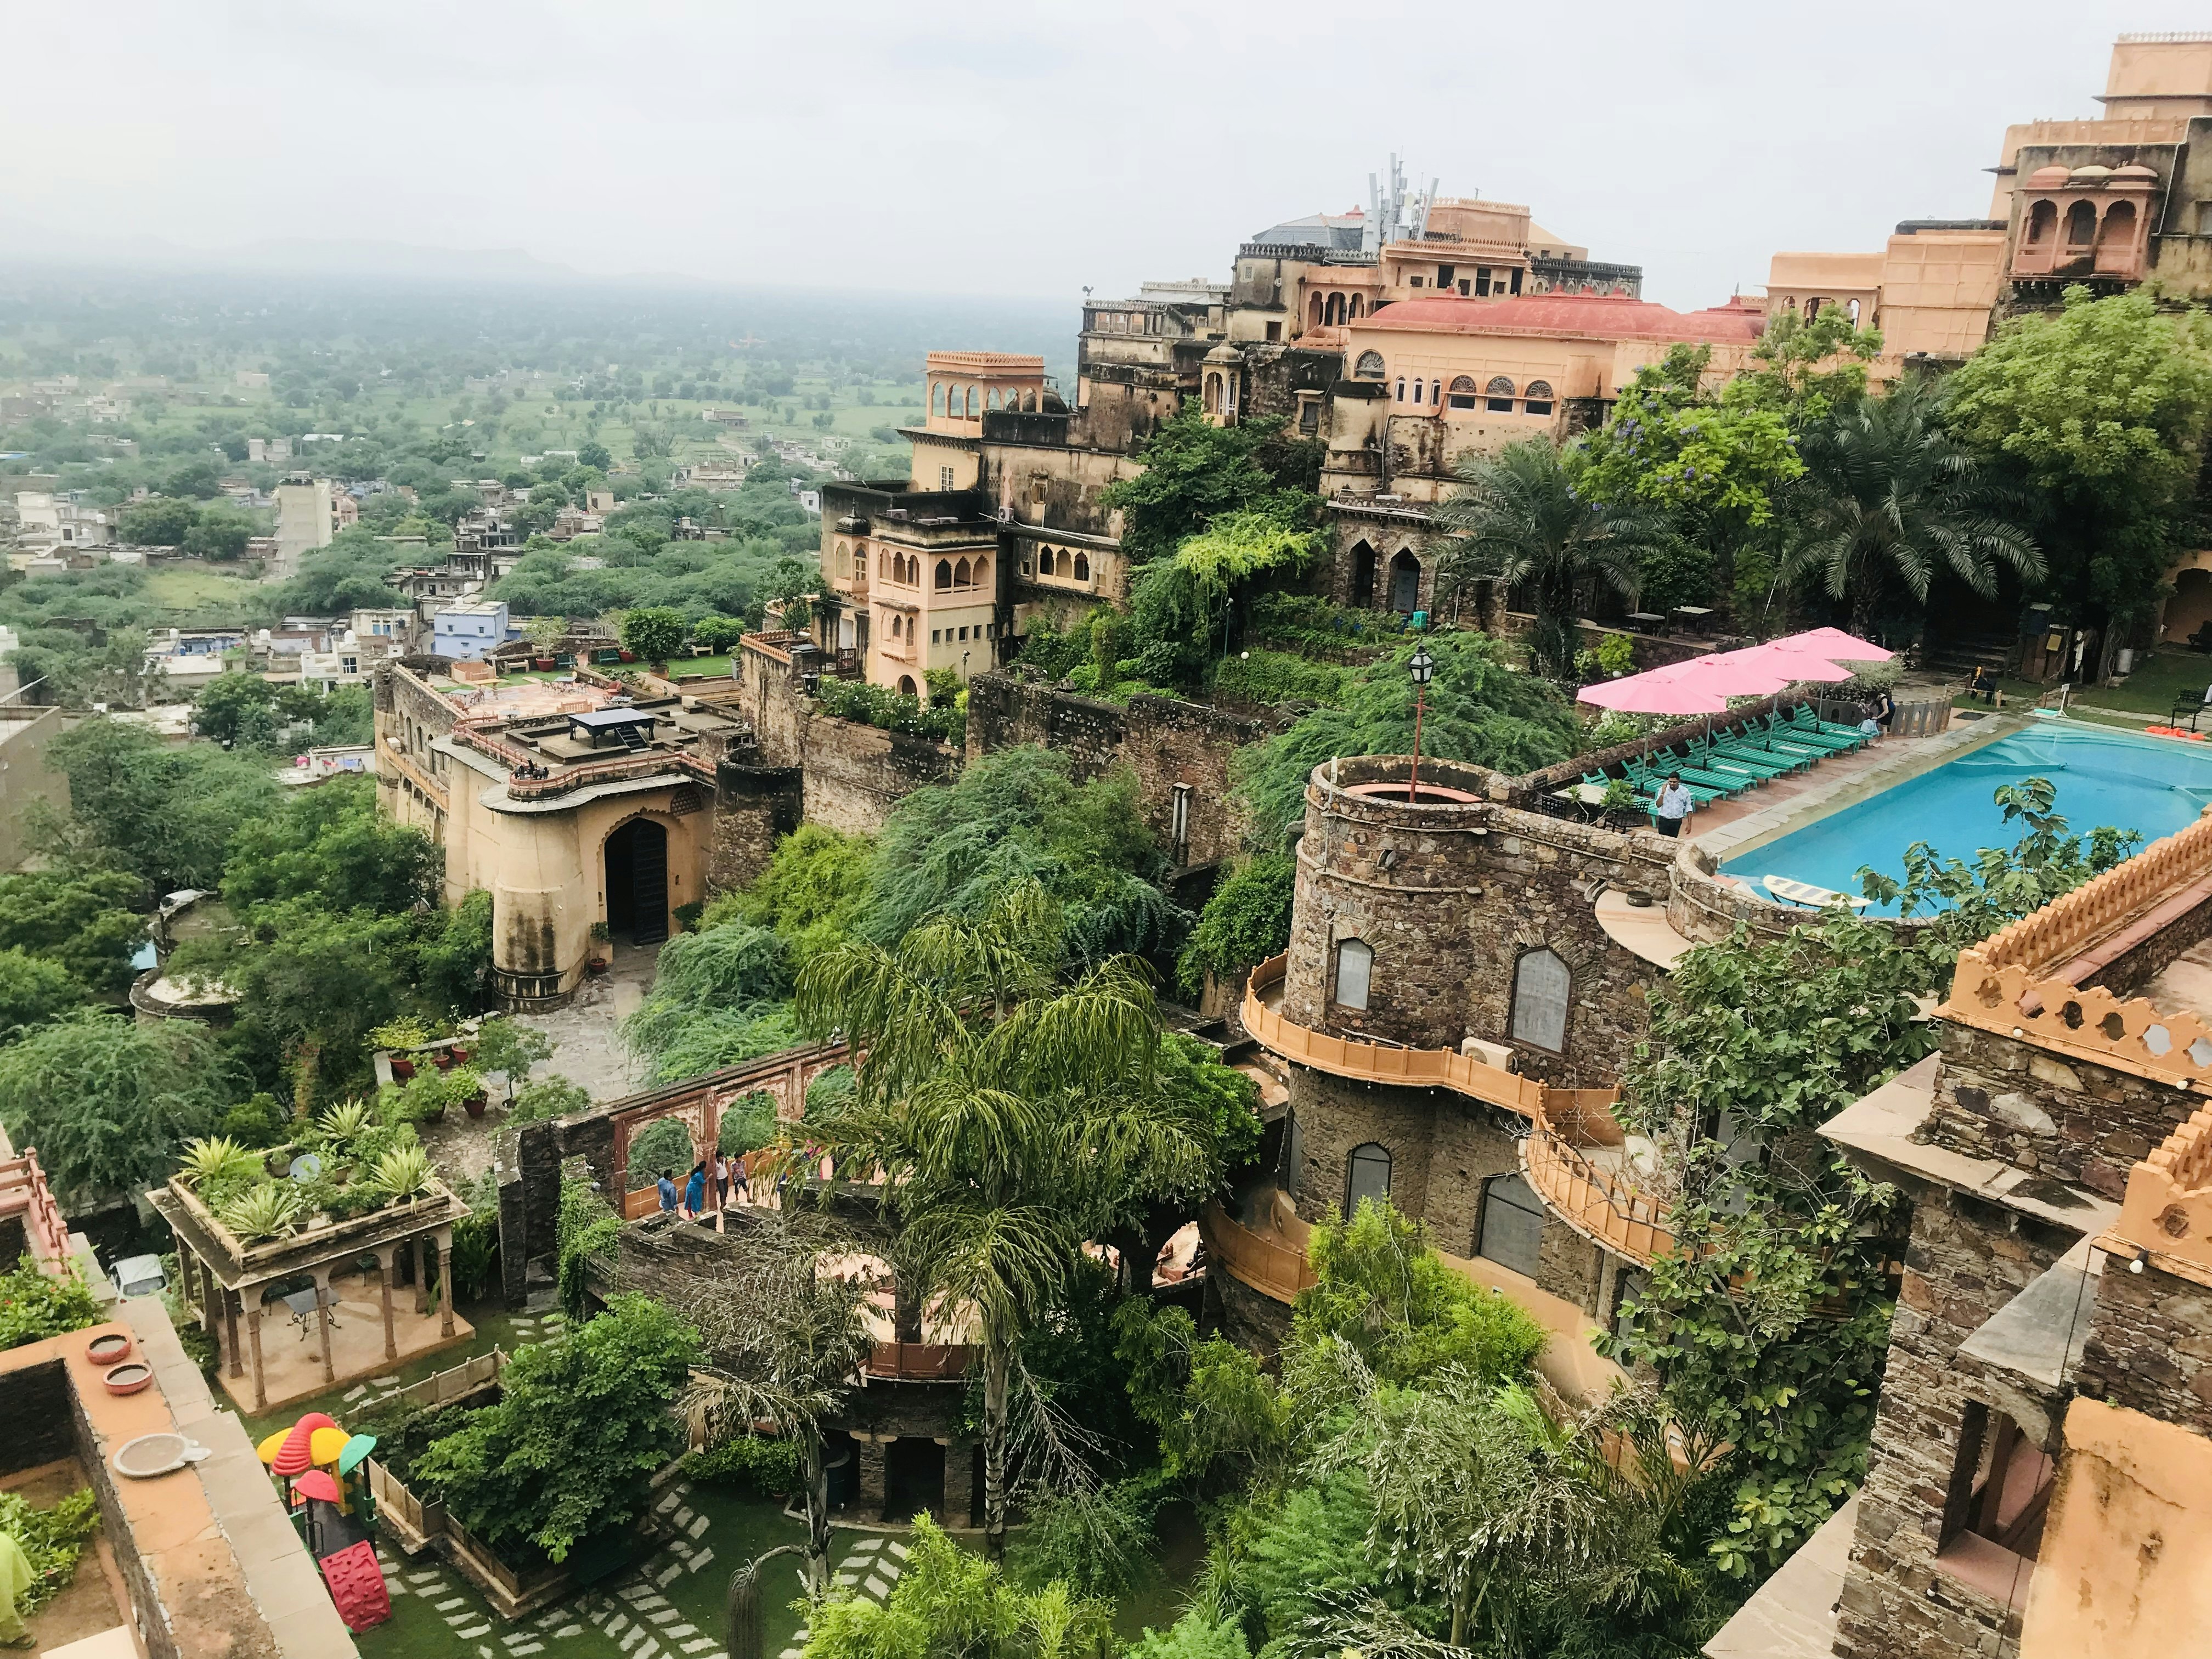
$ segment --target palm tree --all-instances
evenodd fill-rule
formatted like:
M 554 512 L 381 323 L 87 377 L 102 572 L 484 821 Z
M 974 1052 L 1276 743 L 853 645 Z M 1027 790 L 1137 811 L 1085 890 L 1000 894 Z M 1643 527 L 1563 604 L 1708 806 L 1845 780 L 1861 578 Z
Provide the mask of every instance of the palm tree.
M 1860 398 L 1807 429 L 1799 447 L 1806 471 L 1791 492 L 1790 514 L 1795 527 L 1782 567 L 1785 577 L 1818 572 L 1830 597 L 1849 602 L 1853 631 L 1866 634 L 1889 581 L 1899 580 L 1923 605 L 1936 574 L 1946 569 L 1984 599 L 1996 596 L 2000 562 L 2030 580 L 2044 574 L 2044 560 L 2023 524 L 2031 507 L 2023 493 L 1986 475 L 1976 456 L 1953 440 L 1937 423 L 1937 398 L 1929 383 L 1916 378 L 1899 384 L 1887 397 Z
M 842 1033 L 860 1054 L 851 1104 L 808 1132 L 845 1170 L 880 1175 L 879 1197 L 901 1224 L 900 1255 L 919 1265 L 947 1307 L 972 1306 L 981 1326 L 987 1548 L 1004 1552 L 1011 1391 L 1018 1340 L 1054 1304 L 1087 1240 L 1102 1234 L 1137 1190 L 1200 1185 L 1218 1176 L 1206 1123 L 1192 1103 L 1158 1088 L 1159 1017 L 1143 968 L 1129 957 L 1108 958 L 1063 986 L 1052 971 L 1061 957 L 1059 915 L 1038 885 L 1018 888 L 980 921 L 939 914 L 911 930 L 891 949 L 856 942 L 823 953 L 801 973 L 795 1005 L 803 1030 Z
M 857 1245 L 828 1216 L 794 1206 L 757 1212 L 752 1224 L 720 1239 L 707 1271 L 694 1270 L 680 1257 L 647 1263 L 636 1286 L 685 1311 L 701 1334 L 706 1358 L 695 1369 L 688 1401 L 704 1412 L 710 1443 L 752 1432 L 757 1423 L 767 1422 L 799 1450 L 809 1535 L 804 1550 L 810 1594 L 820 1595 L 830 1583 L 830 1516 L 823 1431 L 851 1393 L 872 1345 L 866 1318 L 868 1282 L 822 1273 L 823 1259 L 851 1252 Z
M 1578 493 L 1571 465 L 1548 440 L 1537 439 L 1510 446 L 1498 455 L 1464 457 L 1456 469 L 1464 489 L 1441 507 L 1436 517 L 1458 538 L 1451 562 L 1457 573 L 1492 576 L 1512 587 L 1526 584 L 1532 590 L 1536 621 L 1529 641 L 1537 665 L 1555 678 L 1570 678 L 1577 653 L 1578 595 L 1593 578 L 1632 599 L 1638 589 L 1643 560 L 1674 539 L 1663 518 L 1638 506 L 1605 504 Z

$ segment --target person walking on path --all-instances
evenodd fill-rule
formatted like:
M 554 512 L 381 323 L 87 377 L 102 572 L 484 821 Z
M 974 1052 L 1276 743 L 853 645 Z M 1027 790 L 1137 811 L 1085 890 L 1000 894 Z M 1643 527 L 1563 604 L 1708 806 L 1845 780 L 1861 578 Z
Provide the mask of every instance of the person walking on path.
M 658 1182 L 659 1208 L 663 1212 L 672 1212 L 678 1207 L 678 1194 L 673 1181 L 672 1170 L 663 1169 Z
M 1654 808 L 1655 825 L 1662 835 L 1670 838 L 1678 837 L 1685 822 L 1694 809 L 1694 799 L 1676 774 L 1669 774 L 1656 799 Z
M 690 1218 L 697 1219 L 702 1212 L 704 1206 L 705 1164 L 702 1160 L 696 1163 L 687 1182 L 684 1199 L 684 1212 Z

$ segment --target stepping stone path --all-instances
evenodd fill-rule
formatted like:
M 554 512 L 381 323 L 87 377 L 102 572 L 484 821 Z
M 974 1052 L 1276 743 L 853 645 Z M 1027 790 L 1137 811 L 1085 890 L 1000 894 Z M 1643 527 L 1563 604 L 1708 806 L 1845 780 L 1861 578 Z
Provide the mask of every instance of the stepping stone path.
M 852 1589 L 856 1594 L 881 1604 L 887 1597 L 890 1587 L 902 1571 L 908 1547 L 898 1540 L 878 1537 L 863 1539 L 854 1543 L 833 1572 L 833 1584 Z M 777 1659 L 799 1659 L 809 1632 L 804 1627 L 795 1633 L 794 1644 L 781 1650 Z

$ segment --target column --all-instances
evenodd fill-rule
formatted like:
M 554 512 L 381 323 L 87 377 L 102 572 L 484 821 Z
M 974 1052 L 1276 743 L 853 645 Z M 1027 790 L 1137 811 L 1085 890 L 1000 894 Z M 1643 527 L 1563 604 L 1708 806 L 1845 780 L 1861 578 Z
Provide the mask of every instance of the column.
M 954 1437 L 946 1442 L 945 1462 L 945 1523 L 947 1527 L 981 1529 L 985 1517 L 976 1500 L 975 1464 L 981 1444 L 975 1440 Z
M 225 1343 L 230 1364 L 229 1375 L 235 1379 L 245 1375 L 244 1358 L 239 1338 L 238 1316 L 242 1293 L 228 1291 L 218 1285 L 216 1289 L 222 1298 L 225 1328 Z M 258 1372 L 258 1338 L 256 1351 Z
M 889 1437 L 878 1437 L 855 1432 L 853 1437 L 857 1463 L 858 1486 L 855 1507 L 870 1522 L 881 1522 L 887 1508 L 885 1457 Z
M 398 1355 L 394 1323 L 394 1311 L 392 1296 L 392 1278 L 396 1265 L 397 1248 L 389 1244 L 378 1248 L 375 1253 L 380 1267 L 381 1313 L 385 1340 L 385 1355 L 387 1361 L 396 1361 Z
M 246 1309 L 246 1319 L 250 1342 L 255 1408 L 257 1412 L 266 1411 L 268 1403 L 260 1331 L 261 1307 L 258 1298 Z
M 227 1299 L 227 1294 L 216 1279 L 211 1267 L 203 1260 L 183 1250 L 180 1245 L 180 1261 L 190 1260 L 194 1276 L 194 1299 L 205 1332 L 211 1336 L 218 1336 L 222 1309 Z
M 454 1334 L 454 1312 L 451 1259 L 452 1234 L 448 1230 L 439 1232 L 436 1239 L 439 1268 L 439 1297 L 441 1316 L 441 1336 L 450 1338 Z
M 412 1241 L 415 1281 L 415 1311 L 419 1315 L 426 1315 L 428 1310 L 428 1257 L 430 1241 L 427 1237 L 419 1236 Z
M 335 1383 L 336 1379 L 331 1345 L 330 1305 L 332 1295 L 328 1266 L 323 1266 L 312 1270 L 316 1297 L 317 1319 L 323 1368 L 326 1384 Z

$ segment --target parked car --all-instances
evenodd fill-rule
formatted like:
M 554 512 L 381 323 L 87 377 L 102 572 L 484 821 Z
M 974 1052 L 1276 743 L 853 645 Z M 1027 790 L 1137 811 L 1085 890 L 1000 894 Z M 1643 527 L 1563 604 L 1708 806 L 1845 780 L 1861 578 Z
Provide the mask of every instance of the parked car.
M 110 1268 L 118 1295 L 127 1297 L 160 1295 L 166 1288 L 166 1279 L 160 1257 L 155 1255 L 143 1255 L 118 1260 Z

